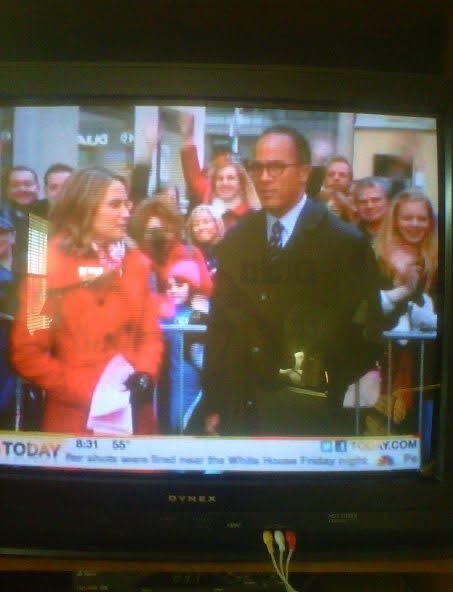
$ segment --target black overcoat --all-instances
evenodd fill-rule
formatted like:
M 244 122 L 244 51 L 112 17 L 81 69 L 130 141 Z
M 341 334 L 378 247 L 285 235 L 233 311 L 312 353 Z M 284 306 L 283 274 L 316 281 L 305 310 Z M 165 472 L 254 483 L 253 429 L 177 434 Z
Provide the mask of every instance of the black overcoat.
M 381 315 L 376 261 L 368 240 L 355 226 L 344 223 L 326 209 L 324 205 L 307 198 L 291 237 L 278 255 L 268 253 L 265 211 L 253 212 L 227 235 L 218 248 L 218 263 L 208 328 L 203 382 L 204 396 L 191 425 L 191 431 L 202 432 L 204 417 L 211 413 L 219 413 L 221 417 L 220 434 L 261 434 L 259 414 L 260 398 L 263 392 L 274 392 L 276 409 L 279 405 L 280 369 L 293 366 L 295 351 L 303 351 L 321 360 L 328 374 L 328 407 L 332 413 L 340 412 L 346 387 L 374 364 L 379 355 L 378 349 Z M 284 433 L 285 426 L 275 425 L 275 433 Z

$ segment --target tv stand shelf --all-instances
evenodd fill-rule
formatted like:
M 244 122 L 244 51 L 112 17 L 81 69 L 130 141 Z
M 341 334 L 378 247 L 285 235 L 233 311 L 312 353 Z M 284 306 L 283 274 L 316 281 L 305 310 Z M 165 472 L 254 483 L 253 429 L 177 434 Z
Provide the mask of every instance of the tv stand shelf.
M 248 573 L 273 572 L 272 562 L 264 556 L 263 561 L 225 562 L 185 561 L 117 561 L 93 559 L 72 559 L 5 556 L 0 558 L 0 571 L 72 571 L 85 570 L 117 572 L 177 572 L 184 573 L 192 572 L 214 573 L 233 572 Z M 310 573 L 410 573 L 437 574 L 453 574 L 453 557 L 452 559 L 389 561 L 338 561 L 308 562 L 295 560 L 291 562 L 291 572 Z
M 225 562 L 190 561 L 131 561 L 88 559 L 74 559 L 3 556 L 0 560 L 0 571 L 70 571 L 85 570 L 117 572 L 175 572 L 186 573 L 195 572 L 212 573 L 233 572 L 248 573 L 273 572 L 272 562 L 264 556 L 263 561 Z M 307 562 L 294 560 L 291 564 L 291 572 L 310 573 L 409 573 L 436 574 L 453 574 L 453 558 L 449 559 L 390 561 L 327 561 L 319 562 L 311 561 Z
M 89 590 L 117 590 L 120 581 L 122 592 L 141 590 L 137 582 L 150 581 L 153 592 L 159 592 L 160 586 L 167 591 L 184 592 L 195 589 L 199 592 L 208 592 L 221 588 L 227 592 L 230 585 L 232 592 L 253 592 L 262 590 L 262 585 L 265 580 L 268 592 L 284 590 L 276 577 L 270 560 L 247 562 L 230 562 L 120 561 L 2 556 L 0 560 L 0 585 L 14 583 L 15 589 L 30 590 L 45 589 L 54 592 L 75 592 L 86 588 L 84 581 L 98 582 Z M 400 592 L 408 590 L 415 592 L 450 592 L 453 588 L 453 559 L 439 560 L 395 561 L 340 561 L 311 562 L 294 561 L 291 565 L 290 576 L 294 589 L 318 592 L 368 592 Z M 29 581 L 27 585 L 17 588 L 20 579 Z M 228 584 L 233 577 L 234 585 Z

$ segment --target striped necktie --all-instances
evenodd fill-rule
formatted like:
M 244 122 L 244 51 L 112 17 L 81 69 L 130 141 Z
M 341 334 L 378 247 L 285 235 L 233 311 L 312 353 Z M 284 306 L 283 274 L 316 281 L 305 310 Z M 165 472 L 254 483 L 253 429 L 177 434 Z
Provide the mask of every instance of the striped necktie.
M 277 252 L 283 247 L 283 243 L 282 236 L 284 227 L 278 219 L 273 224 L 271 230 L 271 235 L 268 242 L 269 248 L 272 252 Z

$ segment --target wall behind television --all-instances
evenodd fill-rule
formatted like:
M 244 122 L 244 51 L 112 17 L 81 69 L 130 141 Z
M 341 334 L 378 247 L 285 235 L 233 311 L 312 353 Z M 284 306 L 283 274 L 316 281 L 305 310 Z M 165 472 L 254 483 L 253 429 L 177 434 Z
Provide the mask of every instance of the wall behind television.
M 453 72 L 453 7 L 445 0 L 330 0 L 323 2 L 316 0 L 156 0 L 149 2 L 138 0 L 66 0 L 44 0 L 40 2 L 3 0 L 0 7 L 0 60 L 61 60 L 186 61 L 240 63 L 294 64 L 306 66 L 430 73 Z

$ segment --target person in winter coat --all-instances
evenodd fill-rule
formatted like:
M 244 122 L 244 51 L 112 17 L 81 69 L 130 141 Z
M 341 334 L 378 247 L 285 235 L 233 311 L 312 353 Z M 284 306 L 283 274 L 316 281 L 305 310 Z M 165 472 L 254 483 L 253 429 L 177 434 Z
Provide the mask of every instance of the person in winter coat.
M 310 199 L 306 194 L 306 185 L 310 169 L 310 150 L 307 140 L 294 129 L 278 126 L 264 131 L 256 142 L 253 161 L 249 161 L 249 171 L 255 182 L 263 210 L 251 213 L 226 234 L 217 251 L 217 268 L 214 293 L 210 305 L 203 376 L 203 396 L 187 427 L 187 433 L 232 436 L 350 434 L 354 429 L 351 416 L 342 406 L 346 388 L 373 366 L 380 347 L 380 315 L 376 262 L 368 240 L 355 228 L 332 215 L 323 204 Z M 306 391 L 318 394 L 316 405 L 306 404 Z
M 75 171 L 66 182 L 59 199 L 51 210 L 51 238 L 48 248 L 45 306 L 40 308 L 40 291 L 36 289 L 36 277 L 28 277 L 22 290 L 20 307 L 12 330 L 11 359 L 20 376 L 46 390 L 42 431 L 81 434 L 97 432 L 151 434 L 156 432 L 156 421 L 152 409 L 153 383 L 157 380 L 163 349 L 162 338 L 156 312 L 156 304 L 148 287 L 150 262 L 126 235 L 130 204 L 124 184 L 105 169 L 89 168 Z M 111 408 L 111 415 L 95 419 L 93 408 L 94 396 L 113 364 L 124 380 L 117 389 L 125 392 L 126 404 L 119 409 L 112 408 L 111 400 L 103 401 L 104 407 Z M 108 388 L 103 396 L 109 398 Z
M 194 208 L 189 216 L 186 224 L 188 239 L 191 244 L 197 246 L 203 254 L 209 271 L 212 276 L 215 274 L 217 264 L 215 251 L 216 245 L 222 240 L 224 233 L 224 226 L 221 216 L 216 216 L 215 212 L 212 207 L 206 204 L 200 204 Z
M 413 331 L 437 331 L 437 313 L 438 237 L 437 218 L 430 199 L 418 189 L 406 189 L 395 196 L 376 238 L 375 249 L 382 274 L 382 287 L 381 294 L 382 308 L 387 320 L 387 324 L 393 331 L 407 333 Z M 381 397 L 377 407 L 387 414 L 390 407 L 392 421 L 401 428 L 414 430 L 417 419 L 415 406 L 418 380 L 418 343 L 400 339 L 393 345 L 393 361 L 392 392 Z M 440 382 L 435 369 L 438 363 L 439 355 L 436 344 L 432 342 L 425 345 L 425 384 Z M 391 398 L 391 405 L 386 401 L 389 394 Z
M 166 363 L 160 390 L 161 403 L 165 403 L 166 411 L 163 415 L 168 415 L 168 428 L 171 433 L 182 433 L 201 398 L 201 371 L 203 360 L 204 345 L 203 332 L 184 331 L 184 327 L 195 324 L 202 325 L 206 323 L 209 305 L 208 300 L 199 295 L 200 281 L 200 275 L 199 270 L 195 262 L 190 260 L 182 260 L 175 263 L 169 271 L 167 287 L 167 295 L 173 305 L 173 315 L 166 320 L 167 325 L 163 325 L 165 333 L 166 349 Z M 201 300 L 204 299 L 204 307 Z
M 218 154 L 212 161 L 206 171 L 201 170 L 193 134 L 193 116 L 188 113 L 182 113 L 180 120 L 180 130 L 184 143 L 181 152 L 181 163 L 186 184 L 193 206 L 200 204 L 211 204 L 217 216 L 222 216 L 225 229 L 232 227 L 243 217 L 251 211 L 260 209 L 261 205 L 252 180 L 245 169 L 229 151 Z
M 230 228 L 251 211 L 260 209 L 260 204 L 252 181 L 243 166 L 236 160 L 229 156 L 222 156 L 215 159 L 211 164 L 208 170 L 206 189 L 198 194 L 197 199 L 198 203 L 205 203 L 210 204 L 217 215 L 222 217 L 226 229 Z M 188 164 L 184 170 L 187 176 L 195 173 Z
M 152 198 L 147 198 L 136 207 L 131 218 L 130 229 L 131 236 L 136 240 L 140 248 L 153 261 L 154 276 L 151 282 L 151 289 L 161 294 L 165 294 L 167 285 L 168 273 L 173 264 L 180 260 L 191 260 L 195 262 L 200 274 L 200 292 L 208 298 L 212 293 L 212 281 L 203 254 L 196 246 L 185 244 L 183 240 L 183 231 L 184 221 L 181 215 L 175 213 L 160 201 Z

